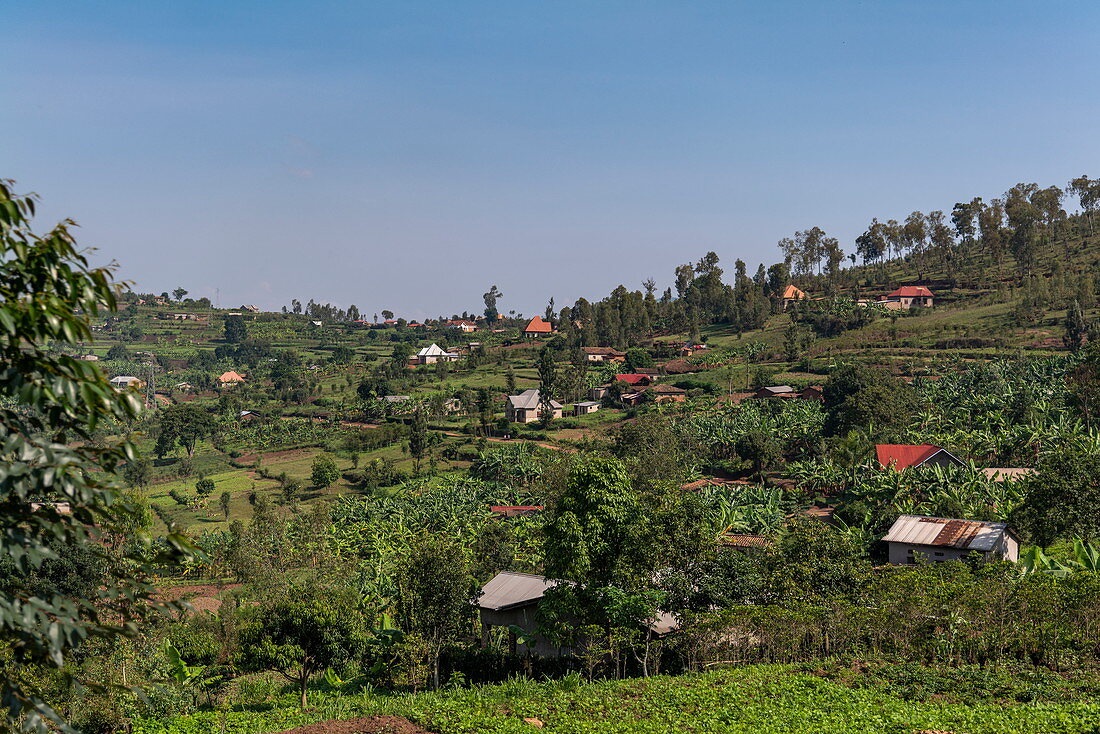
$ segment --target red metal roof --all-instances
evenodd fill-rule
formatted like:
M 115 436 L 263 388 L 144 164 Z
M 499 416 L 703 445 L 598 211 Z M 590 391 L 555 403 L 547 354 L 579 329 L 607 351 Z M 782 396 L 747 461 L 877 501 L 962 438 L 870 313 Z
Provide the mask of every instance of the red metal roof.
M 876 445 L 876 457 L 878 461 L 884 468 L 891 467 L 898 471 L 921 464 L 942 449 L 933 445 Z
M 631 385 L 636 385 L 641 383 L 650 381 L 650 376 L 643 374 L 616 374 L 614 380 L 615 381 L 621 381 Z
M 926 287 L 922 286 L 902 286 L 887 295 L 887 298 L 898 297 L 933 297 L 933 293 Z

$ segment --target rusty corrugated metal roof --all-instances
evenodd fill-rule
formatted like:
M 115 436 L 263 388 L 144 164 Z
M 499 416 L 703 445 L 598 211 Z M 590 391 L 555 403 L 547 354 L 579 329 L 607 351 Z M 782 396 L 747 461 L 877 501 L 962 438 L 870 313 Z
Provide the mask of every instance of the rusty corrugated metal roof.
M 895 522 L 883 540 L 902 544 L 957 548 L 966 550 L 989 551 L 997 546 L 1001 538 L 1007 531 L 1007 525 L 1003 523 L 941 518 L 912 515 L 902 515 Z

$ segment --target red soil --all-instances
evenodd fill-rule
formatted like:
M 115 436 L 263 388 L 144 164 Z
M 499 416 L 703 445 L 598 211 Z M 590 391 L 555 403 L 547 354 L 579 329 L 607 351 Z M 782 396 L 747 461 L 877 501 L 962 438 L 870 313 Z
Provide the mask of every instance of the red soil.
M 278 734 L 433 734 L 403 717 L 393 716 L 374 716 L 338 721 L 321 722 L 284 731 Z

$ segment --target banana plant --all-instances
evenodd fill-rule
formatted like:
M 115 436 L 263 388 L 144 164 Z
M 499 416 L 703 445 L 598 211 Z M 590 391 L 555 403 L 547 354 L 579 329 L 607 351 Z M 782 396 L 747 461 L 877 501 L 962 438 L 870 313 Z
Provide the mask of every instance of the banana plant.
M 1100 546 L 1077 539 L 1073 545 L 1074 553 L 1073 557 L 1064 561 L 1060 561 L 1049 556 L 1038 546 L 1031 547 L 1021 555 L 1019 565 L 1023 574 L 1044 573 L 1060 578 L 1065 578 L 1076 572 L 1100 572 Z

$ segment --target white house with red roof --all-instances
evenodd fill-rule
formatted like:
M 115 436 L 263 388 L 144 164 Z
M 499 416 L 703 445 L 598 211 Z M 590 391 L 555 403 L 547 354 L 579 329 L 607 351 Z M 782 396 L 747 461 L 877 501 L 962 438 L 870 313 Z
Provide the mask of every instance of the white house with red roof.
M 934 294 L 925 286 L 903 286 L 886 295 L 886 301 L 898 304 L 897 308 L 903 308 L 908 309 L 913 307 L 914 305 L 924 307 L 933 307 Z
M 540 316 L 534 316 L 524 328 L 523 332 L 524 336 L 530 338 L 548 335 L 554 332 L 552 324 L 544 319 Z

